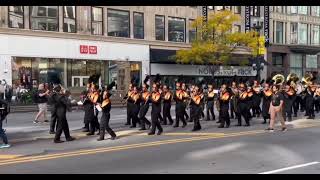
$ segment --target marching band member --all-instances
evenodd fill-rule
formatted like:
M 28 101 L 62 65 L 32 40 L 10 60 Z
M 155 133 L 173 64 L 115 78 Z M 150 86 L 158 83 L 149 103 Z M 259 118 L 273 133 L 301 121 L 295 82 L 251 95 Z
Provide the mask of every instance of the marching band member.
M 191 95 L 191 100 L 190 105 L 193 105 L 193 114 L 189 114 L 191 115 L 194 123 L 194 127 L 193 127 L 192 131 L 197 131 L 201 129 L 200 120 L 201 112 L 202 110 L 201 105 L 201 101 L 203 98 L 203 96 L 200 91 L 200 85 L 196 85 Z
M 133 88 L 133 84 L 135 80 L 134 76 L 131 80 L 131 83 L 129 84 L 128 91 L 124 98 L 122 99 L 126 100 L 127 106 L 127 121 L 125 125 L 131 125 L 131 121 L 132 117 L 131 118 L 132 111 L 131 113 L 132 109 L 132 105 L 131 101 L 129 101 L 130 96 L 131 98 Z
M 179 81 L 177 82 L 176 83 L 176 90 L 174 95 L 174 99 L 176 102 L 176 110 L 175 108 L 176 114 L 176 121 L 174 126 L 172 127 L 179 127 L 179 121 L 182 121 L 183 125 L 182 124 L 183 129 L 187 124 L 186 120 L 184 118 L 185 107 L 184 102 L 186 98 L 187 98 L 185 93 L 181 88 L 181 82 Z
M 236 82 L 234 81 L 233 80 L 231 87 L 231 91 L 232 93 L 230 101 L 230 109 L 231 119 L 237 118 L 238 117 L 237 106 L 239 95 L 239 94 Z
M 137 123 L 141 124 L 140 123 L 140 121 L 138 117 L 140 109 L 140 101 L 141 101 L 140 97 L 140 93 L 138 92 L 138 88 L 135 84 L 133 87 L 132 93 L 128 100 L 128 102 L 130 102 L 132 106 L 131 107 L 131 113 L 130 115 L 132 119 L 132 126 L 131 124 L 130 128 L 135 128 Z
M 291 84 L 290 80 L 285 86 L 284 99 L 284 108 L 286 113 L 286 117 L 288 117 L 288 120 L 289 122 L 292 121 L 292 114 L 293 102 L 295 101 L 296 95 L 295 97 L 295 92 L 294 88 L 290 86 L 290 82 Z
M 100 134 L 100 126 L 98 120 L 98 109 L 97 111 L 96 106 L 98 103 L 100 98 L 100 94 L 99 90 L 98 85 L 93 84 L 91 88 L 92 88 L 92 90 L 88 98 L 89 98 L 91 106 L 91 107 L 90 111 L 94 111 L 91 113 L 93 113 L 90 120 L 90 132 L 86 135 L 91 136 L 89 135 L 94 135 L 95 131 L 98 130 L 99 132 L 96 134 L 98 135 Z
M 252 104 L 253 117 L 260 117 L 261 109 L 260 110 L 261 98 L 261 91 L 262 89 L 260 83 L 256 80 L 254 80 L 254 83 L 252 87 L 253 91 Z
M 146 77 L 142 86 L 141 102 L 139 114 L 139 118 L 141 123 L 141 129 L 139 130 L 146 130 L 145 124 L 146 125 L 147 123 L 148 129 L 149 129 L 151 125 L 150 121 L 145 117 L 149 109 L 149 101 L 151 94 L 148 90 L 149 89 L 149 85 L 147 83 L 149 79 L 150 75 L 146 76 Z
M 303 109 L 302 104 L 302 96 L 303 88 L 300 82 L 296 84 L 296 88 L 295 89 L 296 93 L 296 97 L 293 104 L 294 116 L 295 117 L 297 117 L 298 109 L 299 111 L 299 105 L 301 108 L 300 107 L 301 111 Z
M 230 124 L 229 109 L 229 103 L 231 96 L 231 94 L 227 88 L 227 85 L 225 84 L 223 84 L 221 88 L 220 94 L 219 97 L 219 105 L 220 111 L 219 118 L 221 122 L 220 126 L 217 127 L 219 128 L 229 128 Z M 226 127 L 225 125 L 226 123 Z
M 243 116 L 246 123 L 245 127 L 246 126 L 250 126 L 249 119 L 250 112 L 250 108 L 248 104 L 249 101 L 250 103 L 250 94 L 251 96 L 253 95 L 252 92 L 247 90 L 245 85 L 244 83 L 240 83 L 239 86 L 239 93 L 238 110 L 237 110 L 239 113 L 238 120 L 238 124 L 235 126 L 241 126 L 242 124 L 241 116 Z
M 320 87 L 317 87 L 315 93 L 315 99 L 314 97 L 315 101 L 314 99 L 316 113 L 319 113 L 320 109 Z
M 314 111 L 314 99 L 315 91 L 315 87 L 311 86 L 314 84 L 312 84 L 308 86 L 306 90 L 306 98 L 305 96 L 306 102 L 306 109 L 308 116 L 307 120 L 308 119 L 314 119 L 315 116 Z
M 107 131 L 111 137 L 111 140 L 115 140 L 116 139 L 116 135 L 114 131 L 110 128 L 109 124 L 111 107 L 111 102 L 110 98 L 112 94 L 109 91 L 115 86 L 115 82 L 113 81 L 112 83 L 108 85 L 106 89 L 103 91 L 101 107 L 102 109 L 102 114 L 100 122 L 100 136 L 97 140 L 97 141 L 101 141 L 104 140 L 105 135 L 105 131 Z
M 210 121 L 211 120 L 210 115 L 211 112 L 212 120 L 215 120 L 214 107 L 214 95 L 215 97 L 213 86 L 214 85 L 210 84 L 208 86 L 208 91 L 206 95 L 206 99 L 207 111 L 207 121 Z
M 189 91 L 188 93 L 188 89 L 185 83 L 184 82 L 181 84 L 181 88 L 185 94 L 185 97 L 188 97 L 190 93 Z M 184 112 L 185 120 L 188 121 L 189 120 L 189 116 L 186 110 L 187 106 L 188 102 L 187 104 L 187 99 L 185 99 L 184 102 Z
M 188 122 L 193 122 L 193 117 L 195 117 L 190 115 L 194 113 L 194 106 L 191 102 L 190 99 L 186 102 L 188 102 L 187 107 L 188 109 L 189 107 L 189 110 L 190 118 Z M 190 87 L 189 91 L 190 93 L 189 92 L 190 96 L 193 92 L 194 94 L 195 86 L 193 83 Z
M 151 121 L 152 119 L 151 131 L 147 134 L 150 135 L 154 135 L 157 127 L 158 131 L 157 135 L 160 135 L 163 131 L 163 130 L 160 123 L 159 118 L 160 113 L 161 115 L 161 94 L 159 91 L 159 84 L 156 83 L 161 79 L 156 78 L 155 81 L 152 86 L 151 103 L 152 101 Z
M 169 121 L 169 125 L 172 125 L 173 123 L 173 121 L 171 115 L 171 103 L 173 96 L 169 89 L 167 85 L 164 85 L 163 88 L 163 117 L 164 123 L 162 124 L 167 125 L 167 118 Z
M 261 94 L 262 94 L 262 112 L 263 120 L 264 120 L 262 124 L 266 124 L 267 123 L 267 119 L 271 119 L 270 118 L 269 110 L 272 96 L 272 89 L 270 87 L 270 81 L 266 80 L 268 81 L 264 84 L 264 88 Z
M 89 132 L 89 119 L 90 109 L 88 101 L 89 101 L 88 96 L 91 92 L 91 83 L 88 83 L 86 87 L 86 91 L 85 89 L 81 94 L 81 100 L 83 104 L 84 110 L 84 127 L 82 129 L 84 130 L 81 132 Z

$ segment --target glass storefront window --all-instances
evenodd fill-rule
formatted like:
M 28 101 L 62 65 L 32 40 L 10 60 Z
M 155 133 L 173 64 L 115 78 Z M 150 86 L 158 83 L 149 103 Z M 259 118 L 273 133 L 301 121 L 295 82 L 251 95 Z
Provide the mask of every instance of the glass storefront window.
M 302 54 L 291 54 L 290 57 L 290 73 L 295 73 L 300 77 L 302 77 L 302 69 L 303 61 L 302 57 L 303 58 Z
M 24 7 L 22 6 L 9 6 L 9 16 L 8 14 L 9 18 L 9 27 L 12 28 L 24 28 Z
M 318 68 L 317 61 L 317 55 L 306 55 L 306 68 Z
M 76 33 L 76 7 L 74 6 L 64 6 L 63 9 L 63 31 L 65 32 Z
M 103 35 L 103 8 L 99 7 L 91 7 L 91 31 L 92 35 Z
M 155 17 L 155 32 L 156 40 L 163 40 L 164 42 L 165 38 L 165 16 L 157 15 Z
M 59 27 L 58 22 L 58 6 L 30 6 L 30 21 L 31 29 L 35 30 L 52 31 L 58 31 Z
M 185 42 L 185 19 L 182 18 L 168 17 L 168 39 L 169 41 L 178 42 Z
M 283 22 L 276 22 L 276 43 L 278 43 L 282 44 L 283 42 Z
M 139 39 L 144 39 L 144 17 L 143 13 L 134 12 L 133 15 L 133 22 L 134 30 L 133 28 L 134 38 Z
M 273 53 L 272 56 L 272 65 L 276 67 L 283 67 L 284 55 L 279 53 Z
M 108 9 L 108 36 L 123 37 L 130 37 L 130 20 L 129 11 L 125 11 L 119 10 Z
M 307 34 L 308 29 L 308 25 L 306 24 L 299 24 L 298 29 L 298 40 L 299 44 L 307 44 L 308 40 L 308 32 Z

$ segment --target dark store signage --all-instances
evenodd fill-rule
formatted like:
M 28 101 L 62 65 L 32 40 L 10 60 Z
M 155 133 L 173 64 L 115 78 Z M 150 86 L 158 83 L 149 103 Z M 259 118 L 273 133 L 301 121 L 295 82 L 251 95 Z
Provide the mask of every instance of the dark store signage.
M 251 31 L 250 30 L 251 23 L 250 20 L 250 6 L 245 6 L 245 32 Z
M 269 10 L 269 6 L 264 6 L 264 32 L 265 40 L 265 44 L 269 44 L 269 12 L 270 14 Z
M 97 46 L 92 46 L 84 45 L 80 45 L 80 53 L 83 54 L 89 54 L 87 53 L 92 54 L 97 54 Z
M 256 75 L 256 71 L 251 67 L 241 67 L 225 68 L 225 67 L 221 69 L 216 71 L 214 74 L 214 76 L 235 76 L 233 75 L 240 76 L 254 76 Z M 209 69 L 208 67 L 199 67 L 198 72 L 199 75 L 208 75 L 212 74 Z

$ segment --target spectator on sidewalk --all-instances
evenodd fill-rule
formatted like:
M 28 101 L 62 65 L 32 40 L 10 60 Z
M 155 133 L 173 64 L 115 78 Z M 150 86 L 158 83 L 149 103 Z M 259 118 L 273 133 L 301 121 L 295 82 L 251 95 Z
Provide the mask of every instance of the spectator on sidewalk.
M 39 121 L 37 120 L 41 117 L 39 116 L 43 116 L 43 122 L 50 122 L 47 119 L 47 106 L 48 98 L 47 98 L 49 94 L 49 90 L 45 90 L 44 88 L 44 84 L 40 84 L 38 88 L 38 90 L 35 95 L 35 99 L 37 104 L 38 104 L 39 111 L 34 121 L 34 123 L 38 123 Z
M 5 119 L 8 113 L 7 111 L 6 113 L 6 110 L 5 106 L 9 105 L 5 101 L 0 99 L 0 136 L 2 139 L 4 144 L 0 145 L 0 149 L 3 148 L 8 148 L 11 146 L 8 144 L 8 140 L 6 134 L 5 135 L 5 130 L 3 128 L 3 122 Z
M 5 81 L 1 80 L 0 81 L 0 101 L 1 99 L 4 100 L 5 98 Z

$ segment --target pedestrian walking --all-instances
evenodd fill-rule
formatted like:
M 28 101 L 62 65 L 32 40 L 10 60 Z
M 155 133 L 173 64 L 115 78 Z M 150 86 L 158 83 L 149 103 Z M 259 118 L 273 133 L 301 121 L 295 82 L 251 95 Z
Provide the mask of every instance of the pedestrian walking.
M 39 122 L 38 120 L 42 115 L 43 117 L 43 122 L 50 122 L 47 119 L 47 106 L 48 98 L 47 98 L 49 95 L 49 90 L 45 90 L 44 85 L 45 84 L 40 84 L 38 88 L 38 90 L 35 95 L 35 98 L 38 105 L 39 111 L 35 118 L 34 123 L 38 123 Z
M 279 116 L 282 128 L 282 131 L 286 131 L 287 129 L 285 124 L 285 120 L 282 114 L 283 114 L 284 100 L 284 94 L 279 91 L 280 89 L 280 85 L 274 85 L 273 88 L 273 93 L 269 110 L 270 116 L 270 121 L 269 128 L 265 129 L 268 131 L 273 132 L 274 130 L 275 119 L 278 115 Z
M 0 99 L 0 136 L 2 139 L 4 144 L 0 145 L 0 149 L 3 148 L 8 148 L 10 147 L 10 143 L 9 145 L 8 140 L 4 129 L 3 128 L 3 121 L 5 120 L 8 113 L 8 103 L 5 101 Z

